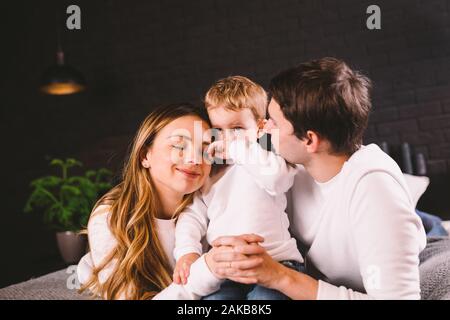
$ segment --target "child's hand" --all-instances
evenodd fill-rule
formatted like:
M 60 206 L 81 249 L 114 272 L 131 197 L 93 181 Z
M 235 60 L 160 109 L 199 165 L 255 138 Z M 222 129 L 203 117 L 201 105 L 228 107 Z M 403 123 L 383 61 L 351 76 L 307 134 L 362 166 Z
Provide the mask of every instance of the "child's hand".
M 265 133 L 267 133 L 264 128 L 265 128 L 267 121 L 266 119 L 259 119 L 257 123 L 258 128 L 257 137 L 257 138 L 261 138 Z
M 190 253 L 185 255 L 184 255 L 180 258 L 177 261 L 173 275 L 173 282 L 177 284 L 183 284 L 183 285 L 187 283 L 187 279 L 189 275 L 190 269 L 191 264 L 197 260 L 200 256 L 196 253 Z
M 207 152 L 210 159 L 218 158 L 221 159 L 226 160 L 228 157 L 227 151 L 229 143 L 227 141 L 223 140 L 219 140 L 211 143 L 208 147 Z

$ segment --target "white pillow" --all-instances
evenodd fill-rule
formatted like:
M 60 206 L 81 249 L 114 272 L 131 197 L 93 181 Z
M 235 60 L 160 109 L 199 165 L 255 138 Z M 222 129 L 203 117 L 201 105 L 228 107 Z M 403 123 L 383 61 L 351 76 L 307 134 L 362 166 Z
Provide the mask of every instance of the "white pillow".
M 443 220 L 442 225 L 449 235 L 450 235 L 450 221 L 444 221 Z
M 407 185 L 410 191 L 411 196 L 413 201 L 414 207 L 415 208 L 420 198 L 426 190 L 430 182 L 430 178 L 423 176 L 416 176 L 404 173 L 404 177 Z

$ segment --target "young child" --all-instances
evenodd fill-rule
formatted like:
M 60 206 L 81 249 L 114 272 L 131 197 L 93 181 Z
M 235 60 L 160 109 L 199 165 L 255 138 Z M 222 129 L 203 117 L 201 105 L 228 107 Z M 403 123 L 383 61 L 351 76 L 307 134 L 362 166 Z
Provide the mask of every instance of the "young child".
M 272 258 L 292 268 L 301 271 L 303 259 L 297 248 L 296 241 L 289 233 L 289 221 L 285 211 L 287 203 L 285 194 L 292 185 L 296 171 L 294 167 L 287 164 L 283 158 L 262 148 L 257 141 L 259 124 L 264 120 L 267 106 L 267 95 L 262 87 L 242 76 L 233 76 L 218 81 L 208 91 L 205 98 L 205 103 L 213 128 L 219 131 L 219 140 L 212 143 L 207 153 L 217 158 L 222 158 L 227 163 L 214 173 L 195 196 L 192 204 L 180 214 L 176 227 L 176 240 L 174 255 L 177 262 L 173 276 L 175 283 L 186 283 L 190 265 L 202 254 L 202 238 L 206 237 L 208 244 L 221 236 L 237 235 L 253 233 L 261 236 L 265 239 L 261 244 Z M 220 290 L 204 298 L 217 300 L 246 299 L 250 300 L 271 299 L 288 299 L 284 295 L 277 291 L 257 285 L 249 285 L 237 283 L 230 280 L 222 280 Z

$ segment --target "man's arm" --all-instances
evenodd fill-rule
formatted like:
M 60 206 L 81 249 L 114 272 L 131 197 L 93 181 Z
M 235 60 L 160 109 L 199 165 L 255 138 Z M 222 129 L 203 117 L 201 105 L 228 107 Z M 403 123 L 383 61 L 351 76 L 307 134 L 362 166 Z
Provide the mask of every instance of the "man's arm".
M 234 256 L 221 256 L 216 258 L 223 263 L 232 264 L 232 268 L 223 268 L 218 272 L 221 276 L 234 277 L 237 281 L 250 279 L 282 292 L 293 299 L 323 299 L 328 300 L 338 299 L 351 300 L 382 299 L 420 299 L 419 262 L 419 253 L 424 248 L 426 241 L 424 230 L 420 220 L 415 214 L 406 191 L 401 186 L 393 177 L 385 173 L 378 172 L 366 175 L 358 184 L 351 202 L 350 211 L 348 217 L 351 228 L 351 238 L 358 256 L 358 265 L 366 292 L 359 292 L 343 286 L 336 286 L 321 280 L 317 281 L 309 276 L 295 271 L 273 262 L 262 247 L 255 245 L 241 245 L 234 247 L 235 251 L 248 255 L 248 259 L 239 261 Z M 215 245 L 226 245 L 232 242 L 235 237 L 226 237 L 216 241 Z
M 349 221 L 352 233 L 352 239 L 358 256 L 359 268 L 366 292 L 371 297 L 378 299 L 420 299 L 419 260 L 419 253 L 426 245 L 426 237 L 421 221 L 415 212 L 406 190 L 390 175 L 384 172 L 372 172 L 363 177 L 357 185 L 351 201 L 349 216 Z M 324 286 L 324 295 L 336 293 L 339 297 L 346 297 L 341 287 L 339 291 Z M 351 291 L 347 296 L 352 297 Z
M 392 176 L 383 172 L 376 172 L 368 174 L 361 179 L 356 188 L 352 199 L 348 218 L 351 231 L 352 241 L 357 253 L 359 268 L 363 283 L 366 292 L 359 292 L 343 286 L 338 286 L 319 280 L 317 288 L 317 299 L 326 300 L 356 300 L 379 299 L 420 299 L 419 260 L 419 254 L 426 242 L 424 230 L 420 220 L 415 213 L 406 192 Z M 280 283 L 286 294 L 292 298 L 301 298 L 301 290 L 305 290 L 304 283 L 308 276 L 288 270 Z

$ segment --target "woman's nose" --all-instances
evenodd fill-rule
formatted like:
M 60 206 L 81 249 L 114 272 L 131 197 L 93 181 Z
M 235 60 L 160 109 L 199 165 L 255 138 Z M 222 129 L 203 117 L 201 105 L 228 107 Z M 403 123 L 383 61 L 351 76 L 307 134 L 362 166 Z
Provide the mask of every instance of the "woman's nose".
M 192 164 L 201 164 L 203 159 L 203 152 L 200 148 L 200 150 L 192 150 L 191 148 L 190 152 L 187 153 L 185 157 L 185 163 Z

